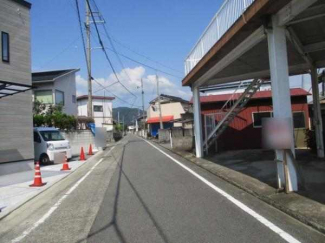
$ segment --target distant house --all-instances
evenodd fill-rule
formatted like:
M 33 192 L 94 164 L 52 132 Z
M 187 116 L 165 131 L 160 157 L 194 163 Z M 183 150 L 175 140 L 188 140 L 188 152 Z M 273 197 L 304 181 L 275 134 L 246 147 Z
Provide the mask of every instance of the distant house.
M 244 109 L 237 115 L 218 139 L 217 144 L 218 150 L 262 149 L 262 119 L 265 118 L 273 117 L 272 94 L 270 89 L 256 92 L 246 105 Z M 232 97 L 235 102 L 238 99 L 242 93 L 230 94 L 232 93 L 220 93 L 216 95 L 209 95 L 200 97 L 203 126 L 203 136 L 206 137 L 209 132 L 220 122 L 227 110 L 222 109 L 225 103 Z M 306 138 L 305 131 L 309 126 L 309 111 L 308 109 L 307 96 L 311 94 L 300 88 L 294 88 L 290 90 L 295 140 L 295 145 L 298 147 L 306 147 L 305 140 Z
M 191 112 L 192 108 L 190 102 L 178 97 L 162 94 L 160 95 L 161 109 L 163 126 L 165 129 L 173 127 L 182 127 L 183 125 L 180 120 L 185 113 Z M 151 136 L 158 136 L 158 130 L 160 127 L 160 119 L 159 112 L 158 97 L 150 101 L 150 105 L 147 111 L 147 122 Z
M 106 127 L 108 132 L 113 130 L 113 112 L 112 114 L 113 106 L 112 102 L 115 98 L 114 97 L 104 96 L 92 96 L 93 112 L 93 116 L 95 123 L 96 127 Z M 87 95 L 83 95 L 78 97 L 77 96 L 78 112 L 78 116 L 81 116 L 86 117 L 87 115 L 88 97 Z
M 76 84 L 75 73 L 81 69 L 68 69 L 66 70 L 59 70 L 36 72 L 32 72 L 32 83 L 35 88 L 33 92 L 34 100 L 37 100 L 44 104 L 59 105 L 63 105 L 63 112 L 70 115 L 77 115 L 78 111 L 76 97 Z
M 31 4 L 22 0 L 0 0 L 0 14 L 1 18 L 0 25 L 0 132 L 0 163 L 18 161 L 22 164 L 22 161 L 33 160 L 34 156 L 32 107 L 31 76 L 31 62 L 30 21 L 30 12 Z M 2 171 L 0 170 L 0 176 Z

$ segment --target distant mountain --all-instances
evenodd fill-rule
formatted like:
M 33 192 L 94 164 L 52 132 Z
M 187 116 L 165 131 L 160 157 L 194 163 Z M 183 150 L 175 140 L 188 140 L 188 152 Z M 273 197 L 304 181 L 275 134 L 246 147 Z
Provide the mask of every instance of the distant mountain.
M 134 124 L 135 118 L 142 114 L 142 110 L 141 110 L 137 108 L 121 107 L 116 107 L 118 108 L 113 108 L 113 117 L 114 121 L 118 121 L 118 113 L 119 111 L 120 122 L 123 122 L 123 118 L 124 116 L 126 126 L 127 125 L 131 125 Z

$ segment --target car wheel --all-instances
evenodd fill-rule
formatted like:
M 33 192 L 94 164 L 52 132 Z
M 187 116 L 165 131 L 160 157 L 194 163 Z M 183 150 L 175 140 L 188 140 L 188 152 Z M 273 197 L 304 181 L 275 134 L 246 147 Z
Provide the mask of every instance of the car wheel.
M 48 156 L 49 155 L 44 154 L 42 156 L 41 154 L 40 160 L 40 164 L 45 165 L 46 165 L 50 164 L 50 160 Z

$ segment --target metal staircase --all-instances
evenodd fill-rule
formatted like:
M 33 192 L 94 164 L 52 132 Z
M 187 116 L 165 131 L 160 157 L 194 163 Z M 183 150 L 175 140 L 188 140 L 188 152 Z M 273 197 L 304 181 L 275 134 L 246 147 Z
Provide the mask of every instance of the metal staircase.
M 233 100 L 233 104 L 231 108 L 229 110 L 215 127 L 206 138 L 204 142 L 204 149 L 207 153 L 209 147 L 216 141 L 234 119 L 237 115 L 239 113 L 242 111 L 247 103 L 257 91 L 261 86 L 263 84 L 264 80 L 258 79 L 254 79 L 245 90 L 238 99 L 237 99 L 235 103 L 233 99 L 235 93 L 237 89 L 236 89 L 234 93 L 221 109 L 223 110 L 231 101 L 229 100 Z

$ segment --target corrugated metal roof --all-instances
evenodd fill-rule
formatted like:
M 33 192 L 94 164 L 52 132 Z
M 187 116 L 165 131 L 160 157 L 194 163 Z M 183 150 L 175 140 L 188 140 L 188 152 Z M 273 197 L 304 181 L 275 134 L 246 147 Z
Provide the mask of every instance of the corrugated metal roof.
M 203 103 L 221 102 L 226 101 L 231 98 L 232 95 L 234 100 L 238 99 L 242 94 L 243 93 L 235 93 L 237 94 L 227 94 L 215 95 L 201 96 L 200 98 L 200 102 Z M 271 98 L 272 96 L 271 90 L 269 91 L 260 91 L 256 92 L 252 98 L 253 99 L 260 99 Z M 305 90 L 301 88 L 294 88 L 290 90 L 290 95 L 293 96 L 304 96 L 311 95 L 310 93 Z M 193 102 L 191 98 L 191 103 Z

